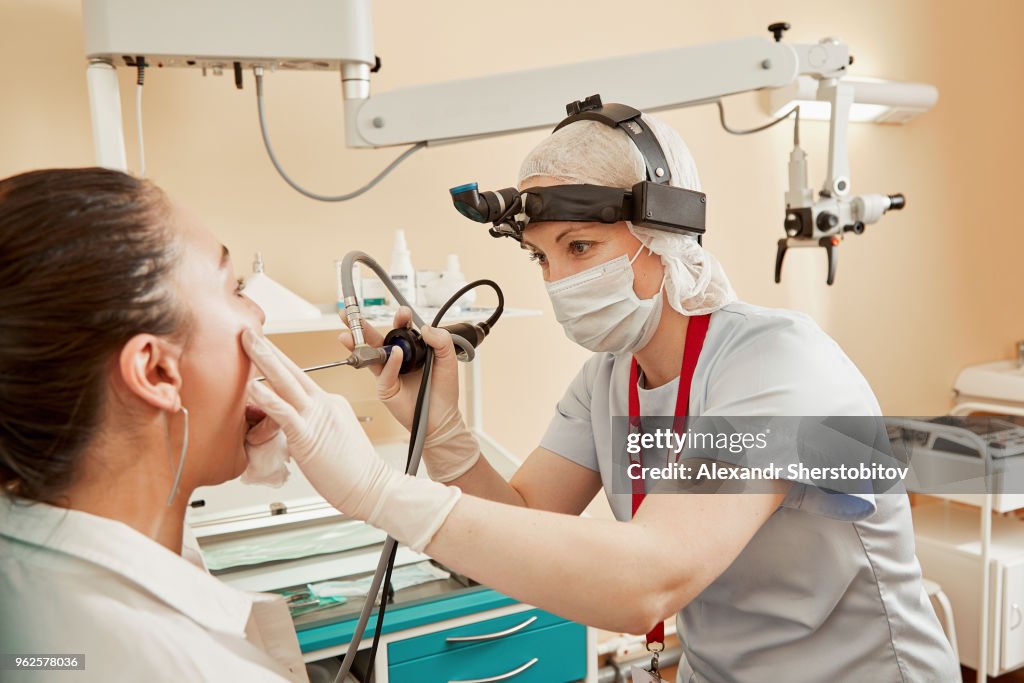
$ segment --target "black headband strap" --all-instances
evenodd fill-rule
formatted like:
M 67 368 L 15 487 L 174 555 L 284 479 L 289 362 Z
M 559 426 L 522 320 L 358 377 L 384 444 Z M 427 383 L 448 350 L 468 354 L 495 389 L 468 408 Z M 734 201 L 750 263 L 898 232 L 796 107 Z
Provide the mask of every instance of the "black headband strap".
M 671 179 L 671 174 L 665 155 L 655 135 L 648 125 L 642 120 L 640 111 L 626 105 L 615 103 L 604 105 L 597 94 L 582 100 L 567 105 L 568 116 L 557 125 L 553 132 L 578 120 L 594 120 L 610 127 L 622 129 L 640 152 L 645 162 L 647 179 L 657 184 L 668 184 Z
M 522 192 L 525 217 L 524 224 L 554 221 L 598 222 L 610 224 L 625 220 L 630 220 L 632 207 L 630 191 L 601 186 L 583 184 L 531 188 Z

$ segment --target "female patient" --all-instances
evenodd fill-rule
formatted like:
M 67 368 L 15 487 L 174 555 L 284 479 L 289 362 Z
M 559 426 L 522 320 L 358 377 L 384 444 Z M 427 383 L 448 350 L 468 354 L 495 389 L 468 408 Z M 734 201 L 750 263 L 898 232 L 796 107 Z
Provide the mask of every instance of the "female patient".
M 85 653 L 85 680 L 208 681 L 307 681 L 288 611 L 279 601 L 240 592 L 219 582 L 183 556 L 183 521 L 190 494 L 198 486 L 217 484 L 238 476 L 246 467 L 245 442 L 268 438 L 269 425 L 251 428 L 261 415 L 251 408 L 246 415 L 245 388 L 251 367 L 238 342 L 242 329 L 262 323 L 261 309 L 240 294 L 223 245 L 153 184 L 104 169 L 43 170 L 0 180 L 0 488 L 0 652 L 11 654 Z M 53 680 L 50 672 L 5 672 L 4 680 Z

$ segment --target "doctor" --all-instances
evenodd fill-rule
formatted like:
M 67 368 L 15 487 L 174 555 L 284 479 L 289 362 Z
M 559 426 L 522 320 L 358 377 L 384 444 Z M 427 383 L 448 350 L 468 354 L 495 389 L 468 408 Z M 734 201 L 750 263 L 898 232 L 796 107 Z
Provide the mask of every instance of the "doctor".
M 436 352 L 430 420 L 423 458 L 433 482 L 405 476 L 379 461 L 344 398 L 325 394 L 268 341 L 250 330 L 242 342 L 271 385 L 250 384 L 250 398 L 284 428 L 292 455 L 317 489 L 343 512 L 387 530 L 399 540 L 505 594 L 587 625 L 657 637 L 656 625 L 674 614 L 684 654 L 677 681 L 959 681 L 959 668 L 922 588 L 906 495 L 836 495 L 800 482 L 777 481 L 769 492 L 737 495 L 635 495 L 612 492 L 611 417 L 627 415 L 879 415 L 880 409 L 866 380 L 838 345 L 805 315 L 738 302 L 721 265 L 691 236 L 627 223 L 533 218 L 519 237 L 541 270 L 557 319 L 570 339 L 594 352 L 564 393 L 541 443 L 508 483 L 487 462 L 459 414 L 456 359 L 445 331 L 425 327 L 423 336 Z M 623 190 L 650 176 L 647 156 L 620 126 L 578 119 L 559 128 L 528 155 L 519 172 L 519 190 L 587 185 Z M 671 186 L 699 190 L 698 169 L 678 133 L 646 114 L 641 118 L 667 161 Z M 399 421 L 409 427 L 419 378 L 399 375 L 400 353 L 379 370 L 378 394 Z M 603 487 L 616 521 L 578 517 Z M 370 329 L 367 340 L 380 345 L 380 334 Z M 395 324 L 407 324 L 408 311 L 402 311 Z

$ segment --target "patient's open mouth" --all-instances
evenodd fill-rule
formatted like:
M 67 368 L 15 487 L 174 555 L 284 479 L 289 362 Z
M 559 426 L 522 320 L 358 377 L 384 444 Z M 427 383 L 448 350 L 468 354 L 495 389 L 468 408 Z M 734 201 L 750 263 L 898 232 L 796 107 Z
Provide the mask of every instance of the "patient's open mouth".
M 245 410 L 245 417 L 246 421 L 250 427 L 253 427 L 265 418 L 266 414 L 263 410 L 252 404 L 247 404 Z

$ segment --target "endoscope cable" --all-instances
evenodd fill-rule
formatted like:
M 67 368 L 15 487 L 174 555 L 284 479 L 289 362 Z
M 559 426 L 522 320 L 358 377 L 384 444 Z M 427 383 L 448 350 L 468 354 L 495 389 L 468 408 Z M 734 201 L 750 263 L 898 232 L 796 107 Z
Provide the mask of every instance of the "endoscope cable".
M 487 286 L 496 293 L 498 301 L 495 309 L 485 322 L 479 323 L 488 329 L 492 328 L 503 312 L 504 306 L 503 292 L 493 280 L 481 279 L 467 284 L 454 293 L 440 308 L 431 323 L 433 327 L 439 327 L 450 307 L 455 305 L 465 293 L 482 286 Z M 433 352 L 428 346 L 428 355 L 423 368 L 423 378 L 417 398 L 411 433 L 416 434 L 420 433 L 421 417 L 421 408 L 427 400 L 424 388 L 427 384 L 426 379 L 432 370 Z M 387 605 L 386 599 L 382 596 L 376 622 L 366 676 L 367 680 L 371 679 L 377 652 Z M 382 585 L 386 589 L 390 585 L 392 572 L 394 567 L 397 545 L 394 545 L 391 551 L 387 568 Z M 416 470 L 410 470 L 414 454 L 411 447 L 406 464 L 406 472 L 415 476 Z M 419 457 L 416 457 L 416 465 L 418 469 Z
M 389 583 L 397 551 L 397 541 L 389 535 L 385 541 L 384 546 L 340 669 L 333 683 L 342 682 L 351 669 L 381 588 Z M 418 471 L 429 418 L 429 400 L 434 352 L 427 344 L 420 385 L 414 410 L 405 472 L 414 477 Z M 420 316 L 394 284 L 384 269 L 369 255 L 358 251 L 345 254 L 341 270 L 343 294 L 346 300 L 354 300 L 353 265 L 362 263 L 374 271 L 399 303 L 410 308 L 413 320 L 421 329 L 424 324 Z M 432 323 L 436 328 L 450 309 L 466 292 L 484 285 L 495 291 L 498 301 L 496 308 L 485 322 L 477 323 L 489 332 L 504 311 L 504 298 L 501 289 L 494 281 L 484 279 L 472 282 L 459 289 L 438 311 Z M 387 606 L 382 598 L 378 611 L 371 649 L 368 673 L 372 672 Z M 463 352 L 468 360 L 473 360 L 476 351 L 469 340 L 452 333 L 453 344 Z

